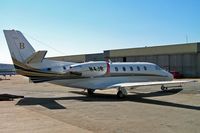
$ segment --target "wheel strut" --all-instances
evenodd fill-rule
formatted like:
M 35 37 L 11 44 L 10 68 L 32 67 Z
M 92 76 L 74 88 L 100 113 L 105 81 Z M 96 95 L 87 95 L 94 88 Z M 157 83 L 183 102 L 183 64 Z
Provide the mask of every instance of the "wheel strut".
M 87 89 L 88 96 L 89 95 L 95 94 L 94 93 L 95 90 L 93 89 Z

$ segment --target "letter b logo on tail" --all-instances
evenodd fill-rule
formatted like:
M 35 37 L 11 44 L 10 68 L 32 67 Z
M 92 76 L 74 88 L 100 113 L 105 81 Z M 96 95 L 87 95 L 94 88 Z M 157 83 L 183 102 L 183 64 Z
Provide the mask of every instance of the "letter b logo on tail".
M 25 44 L 24 43 L 20 43 L 20 49 L 24 49 L 25 48 Z

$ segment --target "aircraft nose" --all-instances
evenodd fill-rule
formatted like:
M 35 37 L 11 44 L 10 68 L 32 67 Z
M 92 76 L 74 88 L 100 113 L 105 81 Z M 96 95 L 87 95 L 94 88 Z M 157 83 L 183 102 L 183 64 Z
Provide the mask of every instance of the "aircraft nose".
M 173 80 L 174 79 L 173 75 L 169 72 L 168 73 L 169 80 Z
M 164 71 L 165 74 L 164 74 L 167 78 L 168 81 L 170 81 L 174 79 L 172 74 L 169 72 L 165 70 Z

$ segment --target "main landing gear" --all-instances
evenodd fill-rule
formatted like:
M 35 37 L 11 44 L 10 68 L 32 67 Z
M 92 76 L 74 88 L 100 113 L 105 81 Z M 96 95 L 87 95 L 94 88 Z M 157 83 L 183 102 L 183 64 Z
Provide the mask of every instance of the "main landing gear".
M 87 89 L 88 96 L 89 95 L 93 95 L 95 91 L 94 89 Z
M 128 94 L 126 89 L 124 87 L 120 87 L 118 88 L 117 97 L 120 98 L 125 98 L 127 95 Z
M 119 87 L 118 89 L 117 96 L 119 98 L 125 98 L 128 94 L 127 90 L 123 87 Z M 89 97 L 90 96 L 94 94 L 95 90 L 93 89 L 87 89 L 87 93 Z

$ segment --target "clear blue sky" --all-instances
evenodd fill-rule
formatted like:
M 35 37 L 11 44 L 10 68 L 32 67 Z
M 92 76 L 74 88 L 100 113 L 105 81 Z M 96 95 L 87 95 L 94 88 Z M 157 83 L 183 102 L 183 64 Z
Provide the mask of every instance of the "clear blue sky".
M 10 56 L 2 30 L 5 29 L 16 29 L 22 31 L 36 50 L 41 50 L 48 49 L 47 56 L 70 55 L 103 52 L 103 50 L 125 48 L 139 47 L 161 45 L 186 42 L 186 34 L 188 37 L 188 42 L 195 42 L 200 41 L 200 0 L 0 0 L 0 62 L 12 63 Z M 31 38 L 34 38 L 49 45 L 50 47 L 44 45 Z M 61 51 L 60 53 L 59 53 L 51 49 L 50 46 Z

